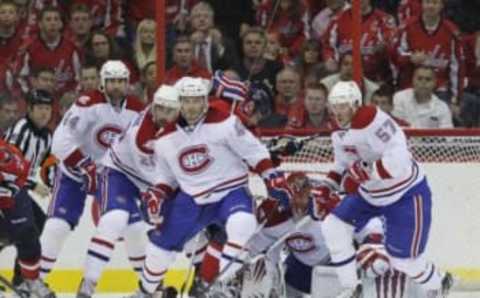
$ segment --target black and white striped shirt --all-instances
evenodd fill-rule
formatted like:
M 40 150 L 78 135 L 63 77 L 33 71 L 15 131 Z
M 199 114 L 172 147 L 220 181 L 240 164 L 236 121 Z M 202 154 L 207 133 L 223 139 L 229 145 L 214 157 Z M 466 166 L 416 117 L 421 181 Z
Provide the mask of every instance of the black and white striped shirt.
M 52 134 L 48 128 L 44 128 L 40 129 L 36 127 L 32 121 L 26 116 L 18 120 L 6 131 L 4 139 L 15 146 L 20 149 L 24 156 L 30 163 L 30 172 L 27 187 L 35 187 L 35 175 L 45 158 L 49 155 L 52 143 Z

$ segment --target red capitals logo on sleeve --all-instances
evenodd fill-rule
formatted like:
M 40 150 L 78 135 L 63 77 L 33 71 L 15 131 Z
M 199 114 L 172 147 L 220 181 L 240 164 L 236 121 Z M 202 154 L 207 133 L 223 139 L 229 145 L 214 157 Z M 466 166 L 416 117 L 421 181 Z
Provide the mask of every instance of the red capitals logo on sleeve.
M 191 174 L 197 174 L 207 169 L 214 159 L 214 158 L 209 155 L 209 151 L 206 145 L 196 145 L 198 146 L 188 147 L 181 151 L 178 157 L 179 163 L 181 167 L 186 173 Z
M 106 149 L 110 147 L 114 141 L 122 132 L 122 128 L 118 126 L 108 125 L 100 128 L 96 134 L 96 140 L 98 144 Z
M 294 251 L 295 252 L 304 253 L 309 252 L 315 249 L 315 243 L 313 237 L 310 235 L 298 233 L 295 233 L 286 239 L 286 243 L 290 250 Z

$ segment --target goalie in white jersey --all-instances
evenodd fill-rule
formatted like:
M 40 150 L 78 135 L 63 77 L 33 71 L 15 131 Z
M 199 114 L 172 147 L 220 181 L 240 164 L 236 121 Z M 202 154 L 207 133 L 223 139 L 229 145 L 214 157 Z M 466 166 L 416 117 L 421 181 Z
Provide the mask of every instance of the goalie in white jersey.
M 83 211 L 87 194 L 95 194 L 97 181 L 97 168 L 106 151 L 114 140 L 138 114 L 143 108 L 143 104 L 135 97 L 127 95 L 129 76 L 129 70 L 122 61 L 111 60 L 104 63 L 100 71 L 101 83 L 100 89 L 81 95 L 65 114 L 61 122 L 54 133 L 52 145 L 52 152 L 60 162 L 56 175 L 53 188 L 53 197 L 48 210 L 48 217 L 41 238 L 42 253 L 41 266 L 41 274 L 44 278 L 51 270 L 67 237 L 77 224 Z
M 141 272 L 144 260 L 144 250 L 146 243 L 147 226 L 143 220 L 139 205 L 141 194 L 150 186 L 151 174 L 155 166 L 153 152 L 153 142 L 164 126 L 168 123 L 176 120 L 180 106 L 177 89 L 172 86 L 162 85 L 154 94 L 153 103 L 142 112 L 129 126 L 119 139 L 114 142 L 108 151 L 103 161 L 104 169 L 101 176 L 99 188 L 99 195 L 101 210 L 101 216 L 96 231 L 89 244 L 83 280 L 78 291 L 77 298 L 87 298 L 92 296 L 103 269 L 108 263 L 114 251 L 115 243 L 120 237 L 125 236 L 126 247 L 129 252 L 130 261 L 134 266 L 135 271 Z
M 427 297 L 443 297 L 448 293 L 452 280 L 450 274 L 441 275 L 435 265 L 425 259 L 424 252 L 428 238 L 431 221 L 431 192 L 426 179 L 419 165 L 414 159 L 408 148 L 405 134 L 390 116 L 373 106 L 360 106 L 362 99 L 360 90 L 355 82 L 339 82 L 332 89 L 329 95 L 329 102 L 339 123 L 345 130 L 335 132 L 331 135 L 334 151 L 334 169 L 327 175 L 333 188 L 343 188 L 349 193 L 325 220 L 322 230 L 340 281 L 345 290 L 337 297 L 362 297 L 362 289 L 356 269 L 355 252 L 352 242 L 353 232 L 373 217 L 382 216 L 386 221 L 385 244 L 392 266 L 418 283 L 429 293 Z
M 179 91 L 181 107 L 179 120 L 173 125 L 167 126 L 154 144 L 156 171 L 151 173 L 156 180 L 155 185 L 142 198 L 146 203 L 150 221 L 161 224 L 161 228 L 150 233 L 139 291 L 132 297 L 150 297 L 162 280 L 169 266 L 174 262 L 177 252 L 182 251 L 185 243 L 209 224 L 218 223 L 226 228 L 227 242 L 222 252 L 220 264 L 221 270 L 226 268 L 223 277 L 227 278 L 242 266 L 242 260 L 246 255 L 244 246 L 257 229 L 257 222 L 253 212 L 253 199 L 247 189 L 249 167 L 267 179 L 285 179 L 273 170 L 269 153 L 264 145 L 247 130 L 237 117 L 208 106 L 208 83 L 199 78 L 183 77 L 176 85 Z M 285 202 L 287 197 L 273 187 L 269 189 L 273 196 Z M 179 193 L 173 198 L 172 192 L 178 187 Z

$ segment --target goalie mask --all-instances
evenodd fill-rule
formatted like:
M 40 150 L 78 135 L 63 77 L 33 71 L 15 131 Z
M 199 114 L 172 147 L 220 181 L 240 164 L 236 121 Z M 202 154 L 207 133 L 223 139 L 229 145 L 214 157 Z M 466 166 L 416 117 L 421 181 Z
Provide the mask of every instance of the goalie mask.
M 311 186 L 310 181 L 306 174 L 302 172 L 294 172 L 288 176 L 287 181 L 288 186 L 292 194 L 291 209 L 294 217 L 301 217 L 307 213 L 310 199 Z

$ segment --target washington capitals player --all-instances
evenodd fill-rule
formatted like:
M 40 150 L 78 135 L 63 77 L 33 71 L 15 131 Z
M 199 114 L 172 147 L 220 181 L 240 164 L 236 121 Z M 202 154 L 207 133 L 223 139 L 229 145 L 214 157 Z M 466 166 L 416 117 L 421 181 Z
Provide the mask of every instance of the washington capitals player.
M 207 225 L 215 222 L 225 227 L 228 238 L 221 255 L 220 268 L 226 270 L 221 277 L 227 278 L 241 267 L 242 260 L 246 255 L 244 246 L 256 230 L 257 222 L 253 213 L 253 200 L 247 189 L 249 166 L 266 179 L 277 177 L 274 170 L 266 147 L 248 131 L 237 117 L 208 106 L 208 87 L 203 79 L 184 77 L 176 85 L 179 91 L 181 107 L 179 120 L 173 125 L 168 126 L 154 144 L 156 163 L 156 172 L 151 174 L 156 178 L 155 187 L 150 188 L 142 198 L 148 207 L 149 220 L 161 223 L 161 229 L 153 231 L 149 236 L 150 242 L 147 246 L 145 262 L 139 291 L 133 297 L 150 297 L 162 280 L 167 269 L 175 259 L 177 252 L 182 251 L 184 244 Z M 180 190 L 174 199 L 169 197 L 177 186 Z M 272 187 L 271 192 L 281 198 Z
M 110 60 L 103 65 L 100 72 L 101 80 L 100 89 L 81 95 L 67 112 L 55 132 L 53 137 L 52 152 L 60 162 L 56 177 L 54 182 L 53 197 L 48 210 L 48 218 L 41 238 L 42 252 L 41 270 L 44 277 L 49 273 L 53 266 L 67 237 L 77 224 L 83 211 L 87 194 L 92 194 L 96 191 L 97 177 L 97 164 L 102 158 L 112 142 L 142 110 L 143 106 L 138 99 L 127 94 L 129 79 L 129 70 L 122 61 Z
M 386 222 L 386 247 L 392 266 L 405 274 L 423 287 L 430 297 L 444 297 L 450 288 L 452 279 L 450 274 L 442 275 L 434 265 L 425 259 L 424 252 L 429 233 L 431 220 L 431 192 L 422 169 L 414 159 L 407 146 L 406 136 L 392 118 L 374 106 L 359 106 L 361 102 L 361 93 L 355 82 L 338 82 L 329 94 L 329 102 L 338 121 L 346 129 L 331 134 L 334 151 L 334 166 L 328 177 L 332 187 L 342 187 L 349 193 L 325 220 L 322 230 L 340 281 L 345 290 L 337 297 L 361 297 L 362 289 L 356 270 L 355 251 L 352 242 L 353 230 L 373 217 L 382 216 Z
M 124 237 L 128 246 L 137 247 L 136 242 L 146 244 L 143 238 L 146 234 L 146 225 L 142 220 L 140 211 L 137 204 L 140 198 L 140 193 L 146 191 L 151 184 L 151 173 L 154 169 L 155 165 L 153 157 L 153 141 L 162 130 L 165 124 L 176 120 L 180 106 L 177 89 L 172 86 L 162 85 L 154 94 L 153 103 L 142 112 L 139 117 L 130 124 L 123 135 L 112 144 L 103 161 L 105 168 L 102 173 L 101 185 L 99 185 L 101 199 L 102 215 L 99 221 L 96 232 L 90 242 L 83 280 L 76 297 L 82 298 L 91 297 L 95 291 L 95 286 L 110 258 L 113 252 L 116 240 L 127 232 L 130 237 Z M 143 257 L 136 270 L 141 271 L 144 259 L 144 246 L 140 246 L 137 254 Z

